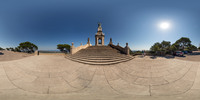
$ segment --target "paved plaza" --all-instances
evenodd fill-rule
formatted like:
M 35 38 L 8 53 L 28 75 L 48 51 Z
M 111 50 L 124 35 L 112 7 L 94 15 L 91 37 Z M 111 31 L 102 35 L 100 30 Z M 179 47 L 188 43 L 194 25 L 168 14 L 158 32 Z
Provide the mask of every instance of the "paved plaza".
M 111 99 L 112 100 L 156 100 L 184 100 L 192 100 L 194 99 L 199 100 L 200 96 L 200 62 L 186 61 L 185 60 L 173 59 L 160 58 L 152 59 L 148 57 L 141 58 L 137 57 L 129 61 L 113 65 L 106 65 L 102 66 L 98 65 L 89 65 L 71 61 L 67 59 L 63 56 L 49 55 L 42 55 L 38 56 L 32 56 L 21 59 L 10 61 L 0 61 L 0 100 L 68 100 L 99 100 L 103 99 L 107 100 Z

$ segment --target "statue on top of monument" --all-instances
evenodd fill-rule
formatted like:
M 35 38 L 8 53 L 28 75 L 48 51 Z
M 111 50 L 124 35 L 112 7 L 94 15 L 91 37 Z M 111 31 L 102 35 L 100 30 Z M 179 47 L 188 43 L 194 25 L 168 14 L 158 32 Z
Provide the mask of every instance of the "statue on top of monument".
M 102 32 L 102 29 L 100 21 L 98 24 L 98 32 Z
M 98 26 L 99 27 L 101 27 L 101 23 L 99 21 Z

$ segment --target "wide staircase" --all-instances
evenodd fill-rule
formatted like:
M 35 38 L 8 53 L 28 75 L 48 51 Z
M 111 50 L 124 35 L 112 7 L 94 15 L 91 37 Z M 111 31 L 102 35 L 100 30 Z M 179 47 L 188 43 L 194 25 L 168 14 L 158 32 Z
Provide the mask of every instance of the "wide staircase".
M 81 63 L 93 65 L 110 65 L 119 63 L 128 61 L 134 58 L 131 56 L 120 53 L 121 52 L 117 50 L 112 48 L 109 46 L 91 46 L 85 49 L 83 49 L 72 55 L 70 54 L 66 56 L 66 58 L 71 60 L 74 61 Z

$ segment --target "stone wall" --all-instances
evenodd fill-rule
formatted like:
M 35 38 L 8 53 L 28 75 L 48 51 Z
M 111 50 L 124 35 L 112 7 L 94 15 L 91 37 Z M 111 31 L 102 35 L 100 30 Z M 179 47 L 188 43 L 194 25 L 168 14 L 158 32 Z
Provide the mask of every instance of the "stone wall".
M 130 50 L 128 46 L 128 43 L 126 43 L 126 47 L 122 48 L 124 47 L 122 47 L 118 44 L 119 45 L 114 45 L 111 43 L 110 42 L 109 46 L 120 51 L 122 53 L 129 55 L 130 53 L 129 52 Z
M 63 56 L 67 54 L 63 53 L 41 53 L 40 51 L 39 55 L 58 55 Z
M 84 49 L 90 46 L 93 46 L 90 44 L 82 45 L 78 47 L 75 47 L 73 44 L 73 42 L 71 48 L 70 52 L 71 54 L 75 54 L 77 52 L 82 49 Z
M 64 55 L 62 56 L 66 55 L 66 53 L 58 52 L 48 52 L 38 51 L 39 50 L 35 51 L 35 55 L 34 53 L 35 56 L 44 55 Z

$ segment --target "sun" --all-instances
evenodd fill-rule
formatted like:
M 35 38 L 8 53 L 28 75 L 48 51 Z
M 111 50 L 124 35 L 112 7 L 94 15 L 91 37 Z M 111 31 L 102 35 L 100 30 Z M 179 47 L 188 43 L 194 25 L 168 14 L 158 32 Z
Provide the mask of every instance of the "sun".
M 167 22 L 163 22 L 160 24 L 160 28 L 165 30 L 169 28 L 170 26 L 171 25 Z

